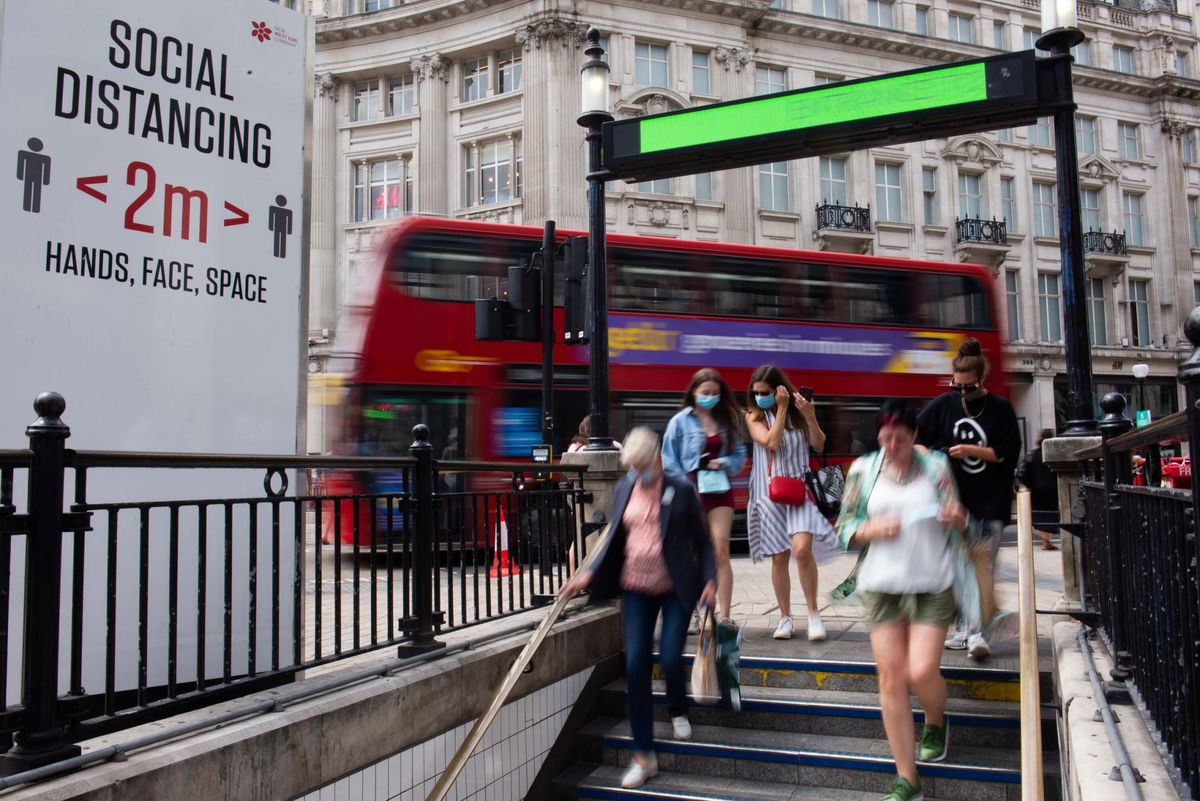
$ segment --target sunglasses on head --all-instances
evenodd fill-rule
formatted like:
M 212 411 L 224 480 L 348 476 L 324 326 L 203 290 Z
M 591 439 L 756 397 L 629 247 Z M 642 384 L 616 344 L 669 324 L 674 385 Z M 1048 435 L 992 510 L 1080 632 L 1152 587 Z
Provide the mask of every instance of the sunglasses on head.
M 763 391 L 753 390 L 753 395 L 757 397 L 767 397 L 775 394 L 775 390 L 767 390 Z
M 978 390 L 981 385 L 979 382 L 968 384 L 960 384 L 952 382 L 948 385 L 952 390 L 960 392 L 972 392 Z

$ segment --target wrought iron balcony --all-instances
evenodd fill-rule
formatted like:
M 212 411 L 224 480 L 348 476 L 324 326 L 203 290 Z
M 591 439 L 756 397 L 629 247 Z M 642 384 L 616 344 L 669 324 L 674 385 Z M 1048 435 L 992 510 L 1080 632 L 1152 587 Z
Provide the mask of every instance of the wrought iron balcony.
M 870 206 L 862 207 L 856 205 L 852 207 L 842 205 L 825 203 L 816 205 L 817 229 L 833 229 L 846 230 L 867 233 L 871 233 Z
M 1125 234 L 1119 234 L 1114 231 L 1110 233 L 1090 230 L 1083 234 L 1083 249 L 1085 253 L 1104 254 L 1119 256 L 1127 256 L 1128 254 Z
M 1003 246 L 1008 245 L 1006 227 L 1006 223 L 1002 220 L 986 220 L 978 218 L 956 218 L 956 243 L 978 243 Z

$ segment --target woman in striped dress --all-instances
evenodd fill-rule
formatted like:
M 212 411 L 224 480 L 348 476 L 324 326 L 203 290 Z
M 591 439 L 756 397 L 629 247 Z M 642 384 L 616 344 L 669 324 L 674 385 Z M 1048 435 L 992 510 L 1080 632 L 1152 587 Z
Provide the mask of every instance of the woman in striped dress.
M 840 554 L 840 544 L 830 524 L 811 501 L 798 506 L 775 503 L 767 496 L 770 475 L 803 478 L 809 469 L 809 448 L 823 449 L 825 437 L 816 419 L 814 405 L 798 393 L 782 371 L 773 365 L 762 365 L 752 374 L 748 396 L 747 426 L 754 443 L 754 448 L 747 519 L 750 552 L 753 562 L 770 555 L 772 562 L 771 578 L 781 617 L 773 636 L 777 639 L 789 639 L 793 632 L 790 603 L 789 561 L 794 558 L 808 611 L 808 640 L 823 640 L 827 635 L 818 610 L 818 566 Z

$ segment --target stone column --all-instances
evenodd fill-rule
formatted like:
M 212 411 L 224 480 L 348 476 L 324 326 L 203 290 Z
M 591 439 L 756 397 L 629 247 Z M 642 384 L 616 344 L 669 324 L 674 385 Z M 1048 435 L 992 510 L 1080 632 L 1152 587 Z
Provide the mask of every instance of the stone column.
M 418 147 L 416 170 L 416 209 L 419 213 L 449 216 L 451 199 L 450 187 L 462 184 L 456 172 L 457 160 L 450 158 L 448 124 L 448 85 L 452 61 L 438 52 L 415 57 L 411 62 L 418 84 L 417 99 L 419 104 Z
M 607 451 L 594 451 L 582 450 L 574 452 L 564 453 L 561 460 L 563 464 L 588 465 L 588 471 L 584 476 L 584 486 L 592 497 L 592 501 L 584 505 L 584 519 L 580 523 L 608 523 L 612 507 L 613 493 L 616 481 L 625 473 L 619 462 L 620 452 L 615 450 Z M 596 538 L 592 536 L 588 542 L 587 552 L 590 553 Z
M 1078 456 L 1081 451 L 1101 445 L 1101 438 L 1097 436 L 1083 437 L 1063 437 L 1048 439 L 1043 442 L 1043 456 L 1045 464 L 1055 473 L 1058 481 L 1059 517 L 1060 522 L 1080 522 L 1083 518 L 1083 503 L 1079 493 L 1079 483 L 1082 477 L 1082 466 Z M 1061 551 L 1064 599 L 1071 605 L 1077 606 L 1081 603 L 1080 570 L 1080 553 L 1075 536 L 1063 530 L 1061 534 Z
M 1185 183 L 1187 169 L 1183 162 L 1182 139 L 1191 127 L 1183 120 L 1165 116 L 1161 120 L 1161 142 L 1164 168 L 1155 184 L 1155 201 L 1169 208 L 1175 203 L 1179 204 L 1178 212 L 1163 215 L 1165 227 L 1166 247 L 1160 250 L 1173 255 L 1174 259 L 1156 259 L 1155 279 L 1161 288 L 1160 300 L 1171 302 L 1171 308 L 1162 310 L 1162 332 L 1168 336 L 1167 345 L 1173 347 L 1187 346 L 1188 342 L 1183 333 L 1183 324 L 1195 304 L 1192 271 L 1177 268 L 1189 261 L 1190 243 L 1189 219 L 1186 206 L 1187 190 Z M 1169 66 L 1174 70 L 1174 62 Z
M 321 188 L 312 195 L 310 232 L 309 299 L 309 328 L 315 332 L 335 328 L 339 304 L 337 266 L 337 237 L 338 222 L 336 218 L 338 174 L 337 163 L 337 102 L 341 82 L 329 72 L 314 76 L 313 139 L 313 150 L 311 186 Z
M 756 209 L 754 186 L 757 174 L 756 166 L 723 171 L 719 180 L 723 189 L 721 198 L 724 202 L 724 229 L 722 241 L 737 243 L 749 243 L 754 242 Z M 723 102 L 753 95 L 753 50 L 748 47 L 729 47 L 721 46 L 716 48 L 714 57 L 719 68 L 715 70 L 715 87 Z

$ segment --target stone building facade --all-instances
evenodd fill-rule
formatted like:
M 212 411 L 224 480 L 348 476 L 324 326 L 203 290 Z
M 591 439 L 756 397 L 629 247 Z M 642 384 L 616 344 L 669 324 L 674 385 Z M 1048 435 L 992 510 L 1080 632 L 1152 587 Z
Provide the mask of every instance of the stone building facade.
M 561 228 L 586 228 L 584 138 L 577 122 L 583 33 L 592 24 L 601 29 L 611 68 L 610 109 L 620 118 L 1031 48 L 1041 31 L 1038 0 L 435 0 L 309 0 L 316 23 L 310 321 L 312 370 L 320 374 L 347 292 L 393 218 L 412 213 L 536 225 L 553 218 Z M 639 184 L 612 181 L 605 194 L 608 230 L 618 232 L 979 263 L 992 267 L 1002 300 L 1010 345 L 1005 364 L 1028 441 L 1053 421 L 1065 387 L 1052 125 L 1044 119 L 1038 125 Z M 1155 415 L 1179 408 L 1174 370 L 1184 350 L 1181 323 L 1200 298 L 1200 65 L 1195 1 L 1080 2 L 1077 7 L 1086 42 L 1075 50 L 1076 123 L 1085 242 L 1096 390 L 1132 390 L 1131 365 L 1142 361 L 1151 367 L 1143 395 Z M 844 228 L 827 212 L 858 207 Z

